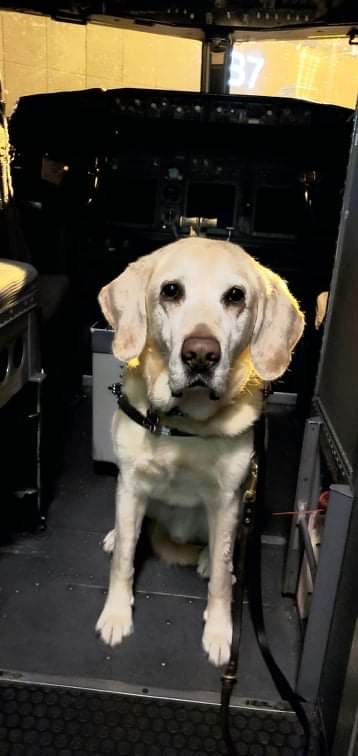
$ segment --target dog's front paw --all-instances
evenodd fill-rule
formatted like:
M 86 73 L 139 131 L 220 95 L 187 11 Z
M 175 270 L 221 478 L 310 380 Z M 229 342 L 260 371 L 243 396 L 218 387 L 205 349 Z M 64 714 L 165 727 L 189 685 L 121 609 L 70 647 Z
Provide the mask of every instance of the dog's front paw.
M 130 602 L 123 602 L 120 606 L 110 603 L 106 604 L 99 618 L 96 626 L 96 630 L 104 642 L 111 646 L 114 646 L 122 642 L 123 638 L 129 635 L 133 632 L 132 609 Z
M 212 612 L 207 610 L 204 614 L 204 618 L 206 622 L 202 641 L 204 649 L 208 655 L 210 662 L 217 666 L 221 666 L 225 664 L 229 661 L 231 648 L 232 634 L 232 626 L 231 617 L 222 612 L 221 616 L 216 610 Z
M 115 534 L 115 529 L 111 530 L 110 530 L 104 538 L 102 542 L 102 546 L 103 550 L 107 553 L 112 553 L 114 549 L 115 538 L 116 532 Z

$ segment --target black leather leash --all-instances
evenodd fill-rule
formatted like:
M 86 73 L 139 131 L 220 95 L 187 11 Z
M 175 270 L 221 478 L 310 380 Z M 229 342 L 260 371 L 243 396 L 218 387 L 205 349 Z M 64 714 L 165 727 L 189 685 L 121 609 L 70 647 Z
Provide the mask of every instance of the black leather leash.
M 268 436 L 268 419 L 265 412 L 256 423 L 255 428 L 256 493 L 249 485 L 249 497 L 244 494 L 243 511 L 238 542 L 238 558 L 236 572 L 237 580 L 233 592 L 233 633 L 230 659 L 222 678 L 221 708 L 223 733 L 229 756 L 238 756 L 230 731 L 229 720 L 229 709 L 231 694 L 237 679 L 241 634 L 243 602 L 245 587 L 247 587 L 249 608 L 258 645 L 274 684 L 282 700 L 287 701 L 295 713 L 303 729 L 304 741 L 302 756 L 308 756 L 310 747 L 311 731 L 310 724 L 301 699 L 295 692 L 275 660 L 269 646 L 265 626 L 263 610 L 261 570 L 261 540 L 267 448 Z

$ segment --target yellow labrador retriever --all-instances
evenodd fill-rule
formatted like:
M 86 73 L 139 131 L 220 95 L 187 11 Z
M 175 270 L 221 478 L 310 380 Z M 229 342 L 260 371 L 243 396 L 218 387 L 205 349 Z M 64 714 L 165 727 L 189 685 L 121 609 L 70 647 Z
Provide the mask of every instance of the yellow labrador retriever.
M 154 547 L 164 558 L 184 564 L 196 562 L 200 573 L 209 576 L 207 607 L 204 616 L 203 646 L 213 664 L 222 666 L 229 658 L 232 632 L 231 611 L 232 575 L 232 555 L 240 504 L 240 489 L 247 475 L 253 450 L 253 424 L 262 408 L 262 383 L 281 376 L 290 362 L 292 351 L 303 332 L 304 320 L 297 303 L 280 277 L 258 263 L 242 249 L 233 243 L 191 237 L 170 244 L 128 266 L 125 272 L 101 290 L 99 300 L 103 313 L 114 330 L 113 353 L 119 360 L 127 362 L 136 358 L 136 367 L 128 370 L 124 389 L 132 405 L 145 414 L 148 408 L 155 408 L 165 423 L 197 435 L 193 438 L 154 436 L 120 411 L 116 412 L 113 423 L 113 441 L 120 468 L 116 499 L 116 527 L 105 539 L 105 549 L 113 551 L 108 597 L 97 624 L 97 630 L 105 642 L 115 646 L 132 632 L 133 580 L 134 554 L 144 515 L 156 521 L 153 536 Z M 175 408 L 180 411 L 180 416 L 167 415 Z

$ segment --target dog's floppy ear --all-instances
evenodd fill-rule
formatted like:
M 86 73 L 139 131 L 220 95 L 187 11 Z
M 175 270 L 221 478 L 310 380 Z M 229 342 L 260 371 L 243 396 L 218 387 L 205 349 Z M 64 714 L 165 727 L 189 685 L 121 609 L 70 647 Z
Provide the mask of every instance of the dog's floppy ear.
M 148 255 L 129 265 L 123 273 L 101 289 L 98 296 L 99 304 L 106 319 L 115 332 L 112 345 L 113 354 L 120 360 L 125 362 L 140 355 L 145 345 L 147 331 L 145 293 L 151 267 Z
M 263 285 L 259 294 L 256 322 L 250 346 L 251 357 L 255 370 L 262 379 L 266 381 L 274 380 L 284 373 L 290 362 L 293 349 L 302 335 L 304 327 L 304 317 L 295 298 L 291 295 L 286 284 L 279 276 L 260 265 L 259 273 Z

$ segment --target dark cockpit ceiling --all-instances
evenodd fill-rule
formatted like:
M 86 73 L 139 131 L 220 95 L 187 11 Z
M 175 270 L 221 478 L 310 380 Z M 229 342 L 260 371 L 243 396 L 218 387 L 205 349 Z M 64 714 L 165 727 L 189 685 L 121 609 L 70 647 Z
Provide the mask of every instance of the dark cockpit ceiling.
M 129 0 L 105 0 L 89 2 L 74 0 L 63 4 L 42 0 L 34 0 L 30 3 L 22 5 L 11 0 L 0 3 L 0 7 L 20 11 L 44 14 L 60 20 L 72 21 L 76 23 L 85 23 L 90 20 L 113 24 L 134 25 L 139 29 L 144 26 L 146 30 L 178 34 L 204 39 L 219 35 L 233 39 L 257 32 L 270 34 L 291 35 L 299 30 L 301 35 L 304 29 L 310 29 L 310 34 L 314 33 L 321 34 L 324 29 L 330 33 L 334 33 L 345 26 L 349 38 L 354 44 L 358 23 L 358 5 L 356 0 L 241 0 L 237 3 L 226 0 L 213 0 L 206 2 L 177 0 L 175 4 L 157 0 L 135 4 Z

